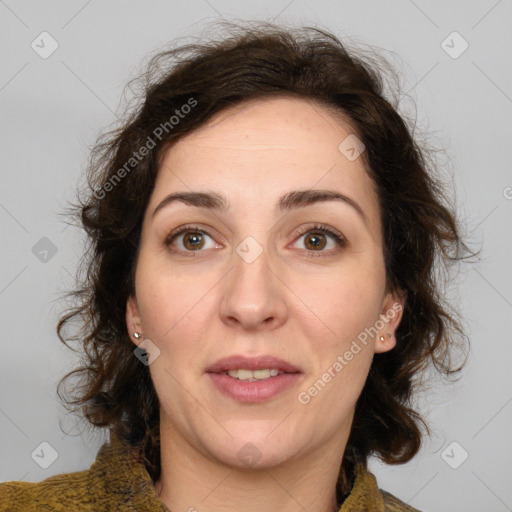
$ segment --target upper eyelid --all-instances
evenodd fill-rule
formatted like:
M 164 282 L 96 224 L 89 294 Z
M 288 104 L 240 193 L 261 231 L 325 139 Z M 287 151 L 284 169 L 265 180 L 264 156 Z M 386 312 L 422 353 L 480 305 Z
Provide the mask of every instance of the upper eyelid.
M 336 235 L 342 238 L 345 238 L 345 235 L 340 231 L 335 228 L 327 226 L 320 222 L 314 222 L 313 225 L 307 226 L 303 228 L 300 228 L 294 231 L 295 235 L 301 236 L 310 232 L 314 232 L 315 230 L 319 230 L 324 231 L 328 234 L 331 233 L 331 235 Z M 319 227 L 315 227 L 316 224 Z

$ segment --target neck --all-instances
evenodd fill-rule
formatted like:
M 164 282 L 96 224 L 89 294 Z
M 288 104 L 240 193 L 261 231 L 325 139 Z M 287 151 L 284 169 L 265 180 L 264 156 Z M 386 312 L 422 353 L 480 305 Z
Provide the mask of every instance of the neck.
M 336 484 L 347 439 L 345 435 L 341 450 L 339 437 L 323 445 L 321 450 L 313 451 L 269 468 L 251 469 L 228 466 L 213 457 L 199 451 L 174 430 L 167 429 L 161 425 L 161 477 L 155 484 L 155 491 L 171 512 L 180 510 L 208 512 L 226 512 L 243 510 L 249 512 L 273 511 L 286 512 L 336 512 L 340 509 L 336 495 Z

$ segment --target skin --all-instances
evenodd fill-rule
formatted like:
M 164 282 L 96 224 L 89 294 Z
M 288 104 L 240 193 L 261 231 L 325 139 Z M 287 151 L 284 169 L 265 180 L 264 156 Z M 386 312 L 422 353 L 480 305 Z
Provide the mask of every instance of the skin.
M 362 157 L 349 161 L 337 147 L 354 130 L 315 101 L 285 97 L 253 100 L 222 111 L 202 127 L 179 140 L 164 153 L 153 192 L 145 213 L 136 272 L 136 294 L 127 301 L 126 325 L 134 343 L 133 331 L 141 333 L 161 351 L 149 368 L 160 401 L 162 473 L 155 490 L 171 510 L 232 511 L 328 512 L 336 509 L 335 484 L 352 423 L 356 401 L 362 390 L 374 355 L 394 349 L 401 312 L 395 315 L 353 358 L 307 405 L 296 398 L 315 383 L 351 345 L 358 335 L 402 302 L 399 296 L 386 290 L 379 205 L 373 182 L 366 173 Z M 219 359 L 233 354 L 255 355 L 268 354 L 280 357 L 299 367 L 304 372 L 298 385 L 262 403 L 239 403 L 217 391 L 204 369 Z M 357 202 L 365 214 L 365 221 L 350 204 L 338 201 L 321 202 L 276 215 L 274 205 L 283 194 L 298 189 L 327 189 L 340 192 Z M 152 218 L 152 212 L 166 195 L 177 192 L 216 192 L 228 197 L 230 208 L 225 214 L 176 202 L 164 207 Z M 263 252 L 249 264 L 235 250 L 248 235 L 256 239 Z M 314 246 L 316 230 L 307 229 L 316 222 L 341 232 L 348 242 L 343 248 L 329 235 L 319 235 L 320 249 Z M 168 246 L 164 242 L 173 230 L 189 223 L 209 233 L 188 241 L 184 232 Z M 259 460 L 250 467 L 237 453 L 249 442 L 257 447 Z

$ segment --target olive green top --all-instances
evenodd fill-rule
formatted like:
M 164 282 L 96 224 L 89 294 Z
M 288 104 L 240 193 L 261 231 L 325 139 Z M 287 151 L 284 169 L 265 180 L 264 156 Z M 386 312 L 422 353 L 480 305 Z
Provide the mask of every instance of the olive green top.
M 56 475 L 39 482 L 29 482 L 13 481 L 0 484 L 0 512 L 73 512 L 77 511 L 92 512 L 170 512 L 161 499 L 156 496 L 152 480 L 143 463 L 136 458 L 133 451 L 112 435 L 110 442 L 102 445 L 94 462 L 88 470 Z M 344 501 L 339 512 L 419 512 L 385 491 L 380 490 L 377 485 L 375 476 L 360 465 L 356 467 L 356 477 L 350 494 Z

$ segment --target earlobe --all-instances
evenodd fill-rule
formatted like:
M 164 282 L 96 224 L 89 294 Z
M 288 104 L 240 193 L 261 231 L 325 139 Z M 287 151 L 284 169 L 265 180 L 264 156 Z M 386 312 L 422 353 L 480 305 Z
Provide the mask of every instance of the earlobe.
M 135 297 L 132 294 L 127 301 L 126 310 L 126 323 L 129 336 L 133 343 L 138 346 L 138 345 L 141 342 L 136 338 L 135 333 L 139 333 L 142 331 L 140 317 L 138 308 Z
M 387 352 L 393 349 L 396 345 L 396 339 L 395 334 L 390 332 L 386 332 L 386 333 L 379 335 L 376 340 L 375 347 L 375 353 L 382 353 Z
M 396 331 L 401 321 L 406 298 L 405 293 L 389 293 L 387 295 L 382 308 L 381 318 L 379 321 L 379 332 L 376 338 L 375 347 L 375 353 L 382 353 L 392 350 L 396 345 Z

